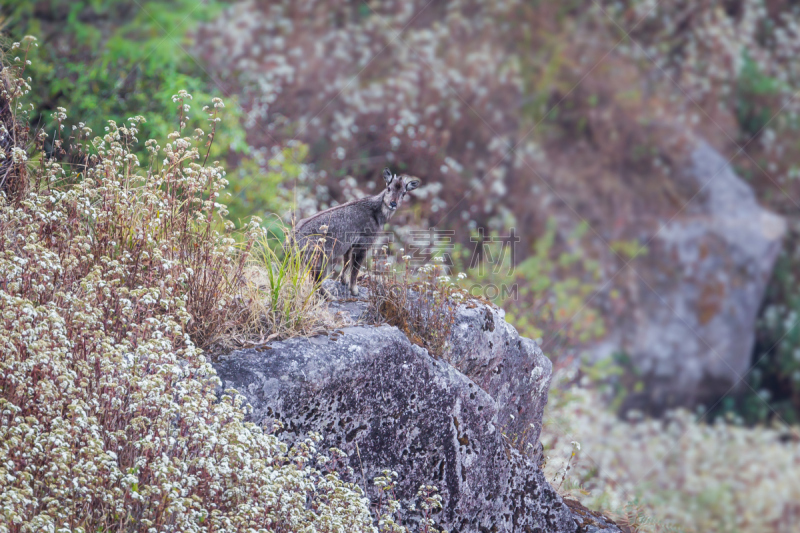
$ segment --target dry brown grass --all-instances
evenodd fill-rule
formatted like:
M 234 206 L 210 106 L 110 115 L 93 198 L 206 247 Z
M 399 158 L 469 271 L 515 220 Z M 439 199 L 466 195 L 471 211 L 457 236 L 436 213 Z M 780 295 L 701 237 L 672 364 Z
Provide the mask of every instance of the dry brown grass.
M 368 275 L 363 278 L 367 282 L 368 294 L 368 320 L 386 323 L 397 327 L 406 334 L 411 342 L 427 349 L 432 356 L 439 357 L 444 355 L 455 318 L 457 304 L 465 296 L 446 276 L 442 276 L 442 267 L 432 264 L 425 265 L 414 273 L 406 261 L 404 270 L 399 276 L 396 270 L 390 270 L 385 258 L 377 260 Z

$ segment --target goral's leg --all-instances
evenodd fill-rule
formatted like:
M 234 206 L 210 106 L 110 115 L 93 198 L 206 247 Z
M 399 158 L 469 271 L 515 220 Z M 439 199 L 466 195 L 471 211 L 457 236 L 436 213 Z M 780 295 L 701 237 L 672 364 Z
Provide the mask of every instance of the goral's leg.
M 366 248 L 354 248 L 351 252 L 350 281 L 350 292 L 354 297 L 359 295 L 357 284 L 357 279 L 359 271 L 366 256 L 367 251 Z
M 343 255 L 342 269 L 339 276 L 338 280 L 342 285 L 347 285 L 347 281 L 346 274 L 351 265 L 350 266 L 352 247 Z

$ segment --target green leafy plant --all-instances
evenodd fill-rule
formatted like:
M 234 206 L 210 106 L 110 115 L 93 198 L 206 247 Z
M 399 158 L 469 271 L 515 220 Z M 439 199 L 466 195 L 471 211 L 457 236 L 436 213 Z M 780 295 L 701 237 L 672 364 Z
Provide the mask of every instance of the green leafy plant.
M 248 261 L 243 273 L 245 299 L 248 303 L 247 319 L 228 337 L 227 344 L 237 346 L 247 346 L 263 344 L 274 339 L 314 335 L 341 325 L 329 311 L 322 295 L 322 283 L 314 277 L 311 262 L 307 261 L 310 251 L 299 247 L 293 239 L 287 238 L 291 234 L 291 230 L 279 224 L 272 225 L 274 232 L 265 231 L 257 239 L 250 252 Z
M 5 30 L 11 40 L 20 41 L 25 35 L 32 34 L 48 45 L 35 49 L 29 74 L 36 82 L 26 100 L 35 103 L 36 109 L 30 118 L 34 128 L 53 133 L 56 124 L 49 114 L 58 107 L 67 108 L 76 119 L 63 122 L 67 129 L 81 122 L 94 131 L 101 131 L 109 118 L 120 123 L 129 116 L 142 115 L 148 117 L 148 123 L 141 125 L 144 138 L 166 138 L 174 124 L 170 96 L 185 89 L 202 102 L 224 95 L 189 52 L 192 41 L 191 33 L 200 22 L 210 20 L 221 12 L 224 3 L 214 0 L 195 1 L 173 0 L 163 2 L 127 0 L 38 0 L 30 2 L 0 0 L 5 19 Z M 212 161 L 226 155 L 229 149 L 244 151 L 246 147 L 235 104 L 217 129 L 218 140 L 211 154 Z M 202 120 L 197 119 L 186 127 L 204 126 Z M 138 148 L 141 157 L 144 151 Z
M 795 424 L 800 421 L 800 293 L 797 282 L 798 278 L 797 233 L 793 229 L 786 241 L 786 248 L 779 256 L 765 296 L 762 313 L 757 323 L 756 338 L 753 356 L 755 366 L 747 376 L 749 387 L 738 397 L 725 399 L 714 415 L 736 415 L 751 423 L 775 419 Z
M 774 116 L 772 100 L 783 92 L 785 88 L 778 79 L 770 76 L 762 71 L 758 63 L 745 48 L 742 52 L 742 67 L 737 85 L 736 116 L 743 133 L 751 137 L 758 135 Z
M 297 206 L 296 190 L 299 182 L 303 182 L 309 173 L 305 163 L 309 147 L 301 143 L 291 142 L 283 148 L 275 147 L 271 152 L 264 149 L 251 151 L 251 157 L 243 159 L 235 169 L 227 175 L 229 183 L 224 196 L 232 219 L 240 228 L 248 217 L 255 215 L 263 218 L 265 227 L 272 233 L 288 236 L 286 225 L 280 217 L 287 218 L 292 206 Z

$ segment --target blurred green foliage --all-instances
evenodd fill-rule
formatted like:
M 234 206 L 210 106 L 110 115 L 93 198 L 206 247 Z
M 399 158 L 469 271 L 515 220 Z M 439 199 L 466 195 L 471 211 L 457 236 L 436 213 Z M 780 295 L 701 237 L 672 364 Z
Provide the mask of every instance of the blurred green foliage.
M 779 80 L 769 76 L 760 69 L 758 63 L 744 50 L 742 54 L 743 66 L 737 83 L 736 116 L 742 131 L 751 137 L 757 136 L 762 130 L 774 117 L 774 110 L 770 107 L 771 99 L 780 95 L 784 88 Z
M 260 165 L 252 159 L 241 122 L 241 110 L 235 98 L 228 96 L 192 53 L 192 32 L 198 25 L 218 15 L 226 3 L 215 0 L 140 1 L 136 0 L 42 0 L 36 1 L 0 0 L 0 22 L 6 41 L 21 41 L 25 35 L 34 35 L 40 45 L 32 50 L 28 72 L 33 82 L 28 101 L 36 106 L 31 115 L 31 127 L 52 133 L 57 126 L 51 114 L 59 107 L 67 109 L 66 129 L 83 122 L 98 135 L 103 133 L 109 119 L 122 123 L 131 116 L 144 115 L 137 153 L 144 166 L 147 161 L 143 140 L 155 139 L 162 143 L 178 123 L 179 109 L 171 97 L 183 89 L 193 95 L 192 112 L 185 126 L 188 131 L 198 128 L 210 132 L 206 115 L 198 110 L 217 96 L 226 100 L 226 110 L 217 126 L 209 160 L 227 160 L 231 217 L 237 224 L 255 214 L 267 220 L 269 213 L 286 211 L 285 198 L 276 192 L 282 180 L 296 176 L 305 151 L 301 146 L 287 149 L 286 168 L 278 168 L 275 157 Z
M 210 18 L 220 11 L 222 3 L 214 1 L 175 0 L 162 2 L 139 2 L 134 0 L 48 0 L 25 2 L 15 0 L 0 0 L 5 19 L 3 28 L 10 40 L 19 41 L 26 35 L 35 35 L 41 44 L 30 58 L 32 62 L 29 72 L 34 82 L 29 101 L 36 103 L 37 112 L 32 117 L 32 126 L 51 132 L 55 126 L 49 114 L 58 107 L 67 108 L 69 125 L 83 122 L 99 134 L 109 118 L 121 123 L 130 116 L 142 114 L 148 121 L 142 128 L 142 138 L 164 139 L 177 123 L 177 113 L 171 97 L 183 88 L 192 94 L 196 105 L 210 104 L 211 97 L 224 95 L 187 51 L 190 44 L 189 32 L 200 22 Z M 219 126 L 212 157 L 220 158 L 229 150 L 246 151 L 247 147 L 234 102 L 229 101 L 224 120 Z M 189 123 L 189 127 L 207 127 L 198 120 L 197 124 Z
M 718 410 L 725 414 L 732 413 L 740 416 L 749 423 L 774 419 L 791 424 L 800 423 L 800 341 L 800 290 L 798 286 L 797 266 L 800 261 L 797 254 L 797 236 L 793 234 L 788 240 L 785 250 L 780 254 L 773 273 L 773 277 L 767 289 L 763 310 L 757 324 L 753 368 L 747 377 L 749 386 L 739 398 L 725 398 Z
M 243 160 L 236 169 L 232 170 L 228 175 L 229 185 L 226 191 L 231 195 L 223 197 L 223 201 L 228 207 L 233 221 L 240 227 L 243 223 L 242 218 L 254 214 L 263 218 L 263 224 L 278 242 L 283 242 L 286 225 L 282 218 L 291 206 L 296 203 L 292 186 L 305 174 L 305 162 L 308 152 L 308 145 L 293 142 L 290 146 L 282 148 L 263 161 L 259 152 L 254 157 Z
M 594 295 L 601 277 L 599 262 L 587 256 L 579 244 L 588 229 L 588 224 L 581 222 L 567 239 L 568 243 L 564 250 L 554 254 L 557 225 L 555 219 L 549 219 L 545 233 L 535 242 L 533 253 L 515 267 L 514 276 L 520 283 L 520 301 L 533 301 L 538 312 L 530 313 L 526 308 L 514 309 L 509 313 L 512 321 L 525 331 L 530 331 L 534 338 L 544 337 L 543 324 L 550 324 L 549 338 L 554 338 L 557 346 L 568 344 L 581 344 L 600 337 L 604 334 L 605 328 L 602 318 L 594 307 L 586 305 Z
M 557 243 L 557 222 L 551 218 L 548 222 L 545 231 L 535 242 L 532 249 L 521 262 L 513 266 L 510 248 L 513 244 L 494 234 L 485 239 L 483 257 L 476 263 L 474 259 L 475 252 L 456 245 L 454 257 L 457 266 L 469 276 L 460 284 L 477 297 L 475 287 L 480 286 L 484 297 L 506 310 L 508 320 L 525 336 L 535 339 L 547 338 L 546 352 L 552 357 L 569 355 L 582 345 L 605 334 L 605 323 L 595 306 L 588 305 L 595 296 L 601 276 L 599 262 L 588 256 L 580 244 L 589 228 L 586 223 L 579 224 L 562 245 Z M 474 235 L 473 240 L 480 242 L 480 235 Z

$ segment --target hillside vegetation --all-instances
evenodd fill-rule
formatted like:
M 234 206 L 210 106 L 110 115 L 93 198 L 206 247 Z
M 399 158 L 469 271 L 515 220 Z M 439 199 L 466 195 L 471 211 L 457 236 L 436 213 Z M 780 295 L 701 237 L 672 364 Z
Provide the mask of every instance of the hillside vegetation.
M 313 440 L 289 449 L 268 432 L 243 421 L 241 398 L 231 391 L 216 404 L 218 383 L 203 348 L 261 343 L 286 325 L 296 335 L 319 330 L 291 297 L 309 290 L 269 284 L 272 271 L 252 267 L 288 257 L 277 249 L 292 218 L 373 192 L 379 170 L 388 164 L 425 180 L 408 209 L 393 220 L 397 248 L 409 250 L 414 231 L 434 226 L 452 232 L 424 252 L 449 252 L 455 268 L 467 268 L 476 245 L 525 227 L 516 257 L 503 256 L 501 270 L 470 271 L 466 284 L 520 283 L 519 299 L 498 300 L 524 335 L 539 339 L 562 379 L 556 385 L 542 432 L 552 484 L 594 508 L 609 510 L 641 531 L 793 532 L 799 520 L 800 437 L 795 425 L 800 411 L 800 310 L 798 228 L 800 114 L 800 7 L 788 0 L 617 1 L 413 1 L 141 2 L 137 0 L 0 0 L 0 23 L 7 34 L 3 94 L 0 231 L 0 531 L 155 529 L 271 528 L 287 531 L 367 530 L 374 522 L 360 488 L 341 481 L 335 452 L 315 450 Z M 633 412 L 621 419 L 612 411 L 625 393 L 614 379 L 625 370 L 624 357 L 595 367 L 577 365 L 584 345 L 602 336 L 616 309 L 626 309 L 627 262 L 648 252 L 641 234 L 662 216 L 671 217 L 699 190 L 671 177 L 696 136 L 729 157 L 764 205 L 788 218 L 791 230 L 763 304 L 747 394 L 724 400 L 712 425 L 703 412 L 676 411 L 657 421 Z M 286 310 L 281 316 L 264 316 L 265 309 Z M 225 96 L 226 114 L 213 102 Z M 38 35 L 39 48 L 23 36 Z
M 186 132 L 185 118 L 191 111 L 191 96 L 184 91 L 174 96 L 181 126 L 159 145 L 154 139 L 145 142 L 152 160 L 145 170 L 133 150 L 143 117 L 130 118 L 120 125 L 111 120 L 100 137 L 86 127 L 67 132 L 82 158 L 82 164 L 62 164 L 40 150 L 48 142 L 60 147 L 62 130 L 53 139 L 38 131 L 34 148 L 13 147 L 14 164 L 31 172 L 16 196 L 0 196 L 0 532 L 43 531 L 373 531 L 369 505 L 358 487 L 343 482 L 315 447 L 313 437 L 290 448 L 256 424 L 244 422 L 246 409 L 235 390 L 216 396 L 220 382 L 199 345 L 216 338 L 238 308 L 235 277 L 247 255 L 222 226 L 228 212 L 216 199 L 225 184 L 223 168 L 207 161 L 208 139 L 202 132 Z M 29 90 L 24 59 L 3 70 L 1 106 L 16 116 L 18 132 L 2 132 L 18 139 L 27 119 L 18 98 Z M 216 100 L 207 114 L 213 133 L 221 101 Z M 252 240 L 263 230 L 256 224 L 246 226 L 245 237 Z M 63 108 L 53 118 L 59 126 L 67 115 Z M 17 52 L 22 56 L 34 42 L 28 39 Z

